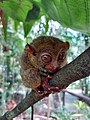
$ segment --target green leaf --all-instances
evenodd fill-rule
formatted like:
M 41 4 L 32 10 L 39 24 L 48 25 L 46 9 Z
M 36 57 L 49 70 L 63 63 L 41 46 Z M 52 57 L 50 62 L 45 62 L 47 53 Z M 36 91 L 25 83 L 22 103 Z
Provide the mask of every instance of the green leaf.
M 21 39 L 17 39 L 19 40 L 16 40 L 16 45 L 18 50 L 19 48 L 20 53 L 23 49 L 23 41 Z
M 41 0 L 42 5 L 46 12 L 49 16 L 52 19 L 59 22 L 61 24 L 66 27 L 76 30 L 80 31 L 84 33 L 90 34 L 90 13 L 89 15 L 90 11 L 90 1 L 88 0 L 48 0 L 48 3 L 47 0 Z
M 82 114 L 74 114 L 70 116 L 74 117 L 80 117 L 85 115 Z
M 33 2 L 33 7 L 30 11 L 29 9 L 26 19 L 26 21 L 35 20 L 38 18 L 40 11 L 40 7 L 34 3 Z
M 17 30 L 19 23 L 18 21 L 14 20 L 14 28 L 17 32 Z
M 49 19 L 46 15 L 46 24 L 44 24 L 45 31 L 45 35 L 47 33 L 49 26 Z
M 23 21 L 24 22 L 26 18 L 27 14 L 30 9 L 32 9 L 32 2 L 31 4 L 30 0 L 19 0 L 21 1 L 17 0 L 7 0 L 9 1 L 0 2 L 0 8 L 3 9 L 4 13 L 5 16 L 9 16 L 15 20 L 19 21 Z
M 3 27 L 4 38 L 6 42 L 7 40 L 7 28 L 8 18 L 9 17 L 5 18 L 5 21 L 6 25 L 4 29 Z
M 33 19 L 32 21 L 28 22 L 24 22 L 23 24 L 24 32 L 24 37 L 26 37 L 30 31 L 35 22 Z

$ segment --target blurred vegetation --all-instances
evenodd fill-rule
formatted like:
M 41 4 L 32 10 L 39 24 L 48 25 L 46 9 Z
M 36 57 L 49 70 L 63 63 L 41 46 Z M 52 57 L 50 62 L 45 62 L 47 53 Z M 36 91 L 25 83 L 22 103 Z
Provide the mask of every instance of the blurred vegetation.
M 89 110 L 90 108 L 83 102 L 79 101 L 79 102 L 74 103 L 74 105 L 76 108 L 77 110 L 78 108 L 78 112 L 77 113 L 69 111 L 68 109 L 60 109 L 60 112 L 56 114 L 55 113 L 51 113 L 51 116 L 56 117 L 54 118 L 60 119 L 61 118 L 63 120 L 77 120 L 81 119 L 79 120 L 83 119 L 83 116 L 85 120 L 89 120 L 90 118 L 90 114 Z
M 3 110 L 4 112 L 6 102 L 10 99 L 14 99 L 15 97 L 15 93 L 21 94 L 20 95 L 20 96 L 16 102 L 18 103 L 30 90 L 29 90 L 23 86 L 19 72 L 20 68 L 19 63 L 19 57 L 25 46 L 27 42 L 28 43 L 32 42 L 33 39 L 38 36 L 43 35 L 50 35 L 55 36 L 65 41 L 69 41 L 70 43 L 70 49 L 68 54 L 68 58 L 67 62 L 69 63 L 75 59 L 78 56 L 87 48 L 90 46 L 90 37 L 87 35 L 73 30 L 69 28 L 64 27 L 60 24 L 63 21 L 59 21 L 61 17 L 59 11 L 58 12 L 59 6 L 58 5 L 59 0 L 50 0 L 48 1 L 52 4 L 47 3 L 45 0 L 7 0 L 9 1 L 0 2 L 0 9 L 2 9 L 4 13 L 5 23 L 6 21 L 6 27 L 3 29 L 2 21 L 0 24 L 0 105 L 1 103 L 0 111 L 2 111 L 2 107 L 3 105 Z M 71 84 L 69 87 L 71 89 L 78 89 L 82 90 L 82 93 L 88 96 L 90 96 L 90 77 L 88 77 Z M 71 116 L 75 113 L 69 112 L 66 110 L 59 110 L 62 112 L 57 113 L 57 115 L 54 114 L 56 113 L 51 114 L 52 117 L 54 115 L 60 118 L 62 118 L 62 120 L 71 120 Z M 86 106 L 82 103 L 77 103 L 75 106 L 82 111 L 87 110 L 85 114 L 89 117 L 85 120 L 89 120 L 90 116 L 90 114 L 88 110 L 88 109 L 82 107 Z M 53 12 L 48 9 L 49 7 L 53 9 Z M 83 31 L 86 30 L 85 25 Z M 65 25 L 69 26 L 67 22 Z M 77 26 L 75 28 L 79 29 Z M 83 113 L 80 114 L 84 114 L 84 111 Z M 74 120 L 73 117 L 72 120 Z

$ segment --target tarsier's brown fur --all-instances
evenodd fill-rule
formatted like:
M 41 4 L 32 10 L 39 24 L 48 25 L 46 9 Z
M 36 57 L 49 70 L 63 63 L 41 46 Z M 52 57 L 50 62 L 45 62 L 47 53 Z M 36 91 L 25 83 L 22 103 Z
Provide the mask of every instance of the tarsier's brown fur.
M 21 69 L 20 73 L 21 73 L 22 80 L 25 86 L 32 89 L 37 90 L 37 88 L 43 87 L 43 91 L 44 93 L 44 91 L 48 92 L 48 91 L 47 87 L 44 87 L 46 84 L 46 82 L 44 85 L 44 80 L 48 82 L 48 79 L 50 79 L 50 75 L 51 76 L 66 64 L 66 58 L 67 52 L 69 48 L 69 44 L 68 42 L 64 42 L 60 40 L 57 38 L 49 36 L 41 36 L 37 38 L 33 40 L 34 41 L 30 44 L 27 44 L 20 58 Z M 49 86 L 48 83 L 47 84 Z M 49 89 L 50 91 L 50 88 Z

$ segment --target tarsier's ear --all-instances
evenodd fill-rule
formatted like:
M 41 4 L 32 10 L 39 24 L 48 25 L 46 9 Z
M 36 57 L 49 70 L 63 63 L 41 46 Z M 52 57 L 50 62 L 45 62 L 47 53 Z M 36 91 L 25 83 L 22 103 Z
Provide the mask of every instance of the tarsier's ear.
M 26 52 L 29 54 L 33 54 L 34 55 L 35 54 L 35 50 L 31 45 L 27 43 L 24 50 Z
M 69 42 L 66 42 L 64 43 L 66 50 L 68 50 L 70 46 Z

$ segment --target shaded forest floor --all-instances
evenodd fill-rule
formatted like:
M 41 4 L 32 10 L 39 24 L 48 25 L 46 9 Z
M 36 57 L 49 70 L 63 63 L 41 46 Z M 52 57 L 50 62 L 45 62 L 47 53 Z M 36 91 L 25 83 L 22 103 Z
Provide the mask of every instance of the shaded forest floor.
M 58 93 L 54 94 L 49 95 L 51 96 L 45 98 L 34 105 L 34 120 L 64 120 L 62 119 L 58 118 L 60 119 L 52 118 L 52 115 L 53 117 L 52 113 L 56 113 L 54 114 L 58 115 L 56 114 L 61 112 L 61 108 L 63 107 L 62 97 L 62 93 Z M 68 93 L 65 93 L 65 107 L 64 105 L 65 109 L 66 109 L 71 112 L 76 113 L 74 114 L 79 114 L 79 112 L 77 108 L 76 108 L 74 104 L 77 102 L 78 102 L 78 98 Z M 13 119 L 16 120 L 25 120 L 23 119 L 27 120 L 30 120 L 31 116 L 30 115 L 31 111 L 30 107 L 29 109 L 20 115 L 16 118 Z M 81 94 L 82 94 L 80 90 L 76 90 L 68 89 L 69 91 L 80 95 Z M 83 115 L 82 117 L 74 117 L 74 119 L 72 120 L 87 120 L 89 119 L 85 119 Z M 48 117 L 51 116 L 50 118 Z M 67 120 L 66 118 L 65 120 Z

